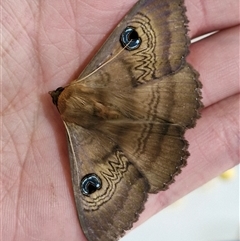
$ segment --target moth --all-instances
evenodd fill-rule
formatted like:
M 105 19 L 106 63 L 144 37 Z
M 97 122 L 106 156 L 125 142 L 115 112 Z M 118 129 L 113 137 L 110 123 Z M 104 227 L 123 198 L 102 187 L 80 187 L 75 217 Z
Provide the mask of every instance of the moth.
M 86 237 L 90 241 L 114 241 L 119 239 L 132 225 L 138 218 L 143 209 L 149 193 L 155 193 L 167 189 L 186 162 L 188 155 L 188 143 L 184 137 L 186 129 L 195 127 L 196 121 L 200 116 L 199 111 L 202 106 L 201 99 L 201 84 L 198 79 L 198 74 L 186 61 L 190 41 L 187 35 L 187 25 L 188 21 L 185 14 L 186 10 L 182 0 L 140 0 L 121 21 L 100 50 L 77 79 L 65 86 L 49 92 L 58 110 L 66 128 L 68 142 L 72 181 L 77 211 L 81 226 Z

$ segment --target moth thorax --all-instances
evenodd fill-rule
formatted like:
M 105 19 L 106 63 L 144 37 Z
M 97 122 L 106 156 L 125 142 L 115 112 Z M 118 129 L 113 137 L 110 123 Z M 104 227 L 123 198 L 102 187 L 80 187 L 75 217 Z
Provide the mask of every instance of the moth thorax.
M 58 108 L 63 120 L 66 122 L 74 123 L 81 126 L 85 128 L 92 128 L 96 125 L 98 125 L 102 120 L 107 119 L 111 116 L 112 112 L 102 103 L 103 101 L 98 97 L 100 96 L 94 89 L 83 86 L 79 84 L 74 84 L 74 85 L 66 87 L 59 96 L 58 101 Z

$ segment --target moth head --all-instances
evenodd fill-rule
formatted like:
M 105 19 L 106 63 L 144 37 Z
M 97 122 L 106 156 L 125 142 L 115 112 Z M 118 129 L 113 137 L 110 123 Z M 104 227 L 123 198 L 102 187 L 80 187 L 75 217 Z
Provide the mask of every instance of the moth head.
M 57 89 L 53 91 L 49 91 L 50 96 L 51 94 L 53 104 L 57 106 L 55 107 L 58 107 L 58 100 L 59 96 L 62 92 L 64 89 L 63 87 L 61 87 L 57 88 Z

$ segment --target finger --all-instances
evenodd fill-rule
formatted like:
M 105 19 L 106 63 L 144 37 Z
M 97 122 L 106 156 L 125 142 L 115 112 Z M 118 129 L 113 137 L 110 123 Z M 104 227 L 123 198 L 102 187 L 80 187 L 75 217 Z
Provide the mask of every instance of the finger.
M 191 46 L 191 51 L 188 59 L 191 64 L 199 71 L 200 75 L 200 79 L 203 84 L 202 94 L 205 107 L 217 102 L 222 99 L 226 98 L 239 92 L 239 44 L 238 37 L 240 28 L 239 26 L 221 31 L 192 45 Z
M 190 36 L 194 37 L 210 32 L 230 27 L 236 25 L 240 23 L 239 13 L 239 9 L 240 5 L 239 1 L 233 0 L 227 0 L 223 1 L 215 0 L 208 1 L 200 0 L 185 0 L 185 5 L 187 9 L 187 14 L 190 21 L 189 25 L 190 31 Z M 129 10 L 138 0 L 128 0 L 118 1 L 114 0 L 110 1 L 109 0 L 105 0 L 100 3 L 95 2 L 91 4 L 89 1 L 83 0 L 81 8 L 82 9 L 81 14 L 84 15 L 90 19 L 101 19 L 101 21 L 94 22 L 94 26 L 101 24 L 98 29 L 103 30 L 106 28 L 112 28 Z M 86 31 L 86 35 L 89 31 L 89 28 L 85 25 Z M 102 22 L 105 18 L 106 24 L 103 25 Z M 89 14 L 93 14 L 93 16 L 89 18 Z M 109 23 L 109 18 L 111 20 Z M 94 8 L 94 12 L 92 11 Z
M 203 0 L 185 0 L 185 4 L 187 8 L 187 14 L 189 21 L 190 36 L 193 37 L 199 36 L 206 33 L 231 27 L 240 24 L 240 20 L 239 13 L 240 2 L 235 0 L 223 0 L 225 1 L 213 0 L 209 1 Z
M 238 142 L 239 131 L 238 127 L 239 111 L 235 111 L 239 108 L 239 95 L 235 95 L 218 103 L 215 105 L 208 108 L 203 111 L 203 118 L 199 120 L 198 125 L 194 129 L 187 131 L 187 139 L 189 140 L 190 144 L 189 150 L 191 154 L 188 160 L 188 165 L 183 169 L 181 174 L 175 178 L 175 181 L 167 191 L 161 192 L 155 195 L 150 195 L 143 214 L 140 217 L 139 221 L 133 226 L 137 226 L 142 223 L 150 217 L 177 200 L 219 175 L 223 172 L 231 168 L 239 163 Z

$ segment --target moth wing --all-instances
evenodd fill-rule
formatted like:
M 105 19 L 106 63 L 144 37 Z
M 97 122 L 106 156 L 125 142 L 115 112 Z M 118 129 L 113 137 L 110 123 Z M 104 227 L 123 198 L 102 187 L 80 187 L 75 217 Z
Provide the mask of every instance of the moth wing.
M 126 120 L 115 122 L 115 123 L 107 122 L 101 127 L 102 131 L 113 138 L 122 149 L 128 158 L 146 178 L 150 186 L 149 192 L 154 193 L 162 190 L 166 190 L 170 184 L 174 181 L 174 176 L 180 173 L 182 167 L 186 165 L 186 160 L 189 155 L 188 150 L 187 152 L 188 143 L 183 136 L 184 130 L 181 126 L 172 124 L 162 123 L 150 121 L 137 121 L 133 122 Z
M 201 96 L 201 90 L 202 84 L 198 80 L 199 75 L 189 64 L 185 64 L 178 72 L 172 75 L 165 76 L 160 79 L 138 87 L 134 89 L 130 98 L 129 102 L 131 102 L 135 117 L 141 113 L 141 119 L 152 121 L 157 121 L 169 124 L 177 124 L 185 129 L 194 127 L 196 124 L 196 120 L 201 117 L 199 111 L 202 107 Z
M 111 241 L 115 240 L 124 234 L 124 230 L 131 228 L 133 222 L 137 220 L 139 213 L 143 210 L 143 206 L 147 198 L 147 193 L 149 189 L 147 181 L 128 159 L 120 148 L 110 139 L 103 134 L 98 132 L 93 132 L 82 128 L 72 123 L 65 123 L 68 135 L 69 143 L 69 150 L 72 179 L 76 205 L 81 225 L 84 232 L 89 241 Z M 89 174 L 97 175 L 101 181 L 101 188 L 90 195 L 84 195 L 82 191 L 82 180 Z
M 139 1 L 129 13 L 124 17 L 99 51 L 87 66 L 79 77 L 81 79 L 90 74 L 99 67 L 99 70 L 89 77 L 81 81 L 81 83 L 86 83 L 88 86 L 97 87 L 111 86 L 116 87 L 121 83 L 122 88 L 126 85 L 136 86 L 175 72 L 179 70 L 185 63 L 185 58 L 188 53 L 189 40 L 186 27 L 187 21 L 185 14 L 185 8 L 182 0 L 172 1 L 164 0 L 158 1 L 150 0 L 148 1 Z M 120 40 L 123 32 L 129 26 L 135 29 L 141 41 L 140 47 L 132 51 L 124 49 Z M 107 61 L 110 62 L 103 66 Z M 109 60 L 114 57 L 114 60 Z
M 148 180 L 150 187 L 150 192 L 155 192 L 166 189 L 173 180 L 174 176 L 179 173 L 181 168 L 186 164 L 186 160 L 189 155 L 187 150 L 188 144 L 184 137 L 185 129 L 195 126 L 196 119 L 200 116 L 198 111 L 201 106 L 200 95 L 199 89 L 201 85 L 197 80 L 198 75 L 187 63 L 178 73 L 164 77 L 159 81 L 153 81 L 133 89 L 131 93 L 119 97 L 117 92 L 108 101 L 125 117 L 115 120 L 107 120 L 99 126 L 99 130 L 116 142 L 123 150 L 129 159 Z

